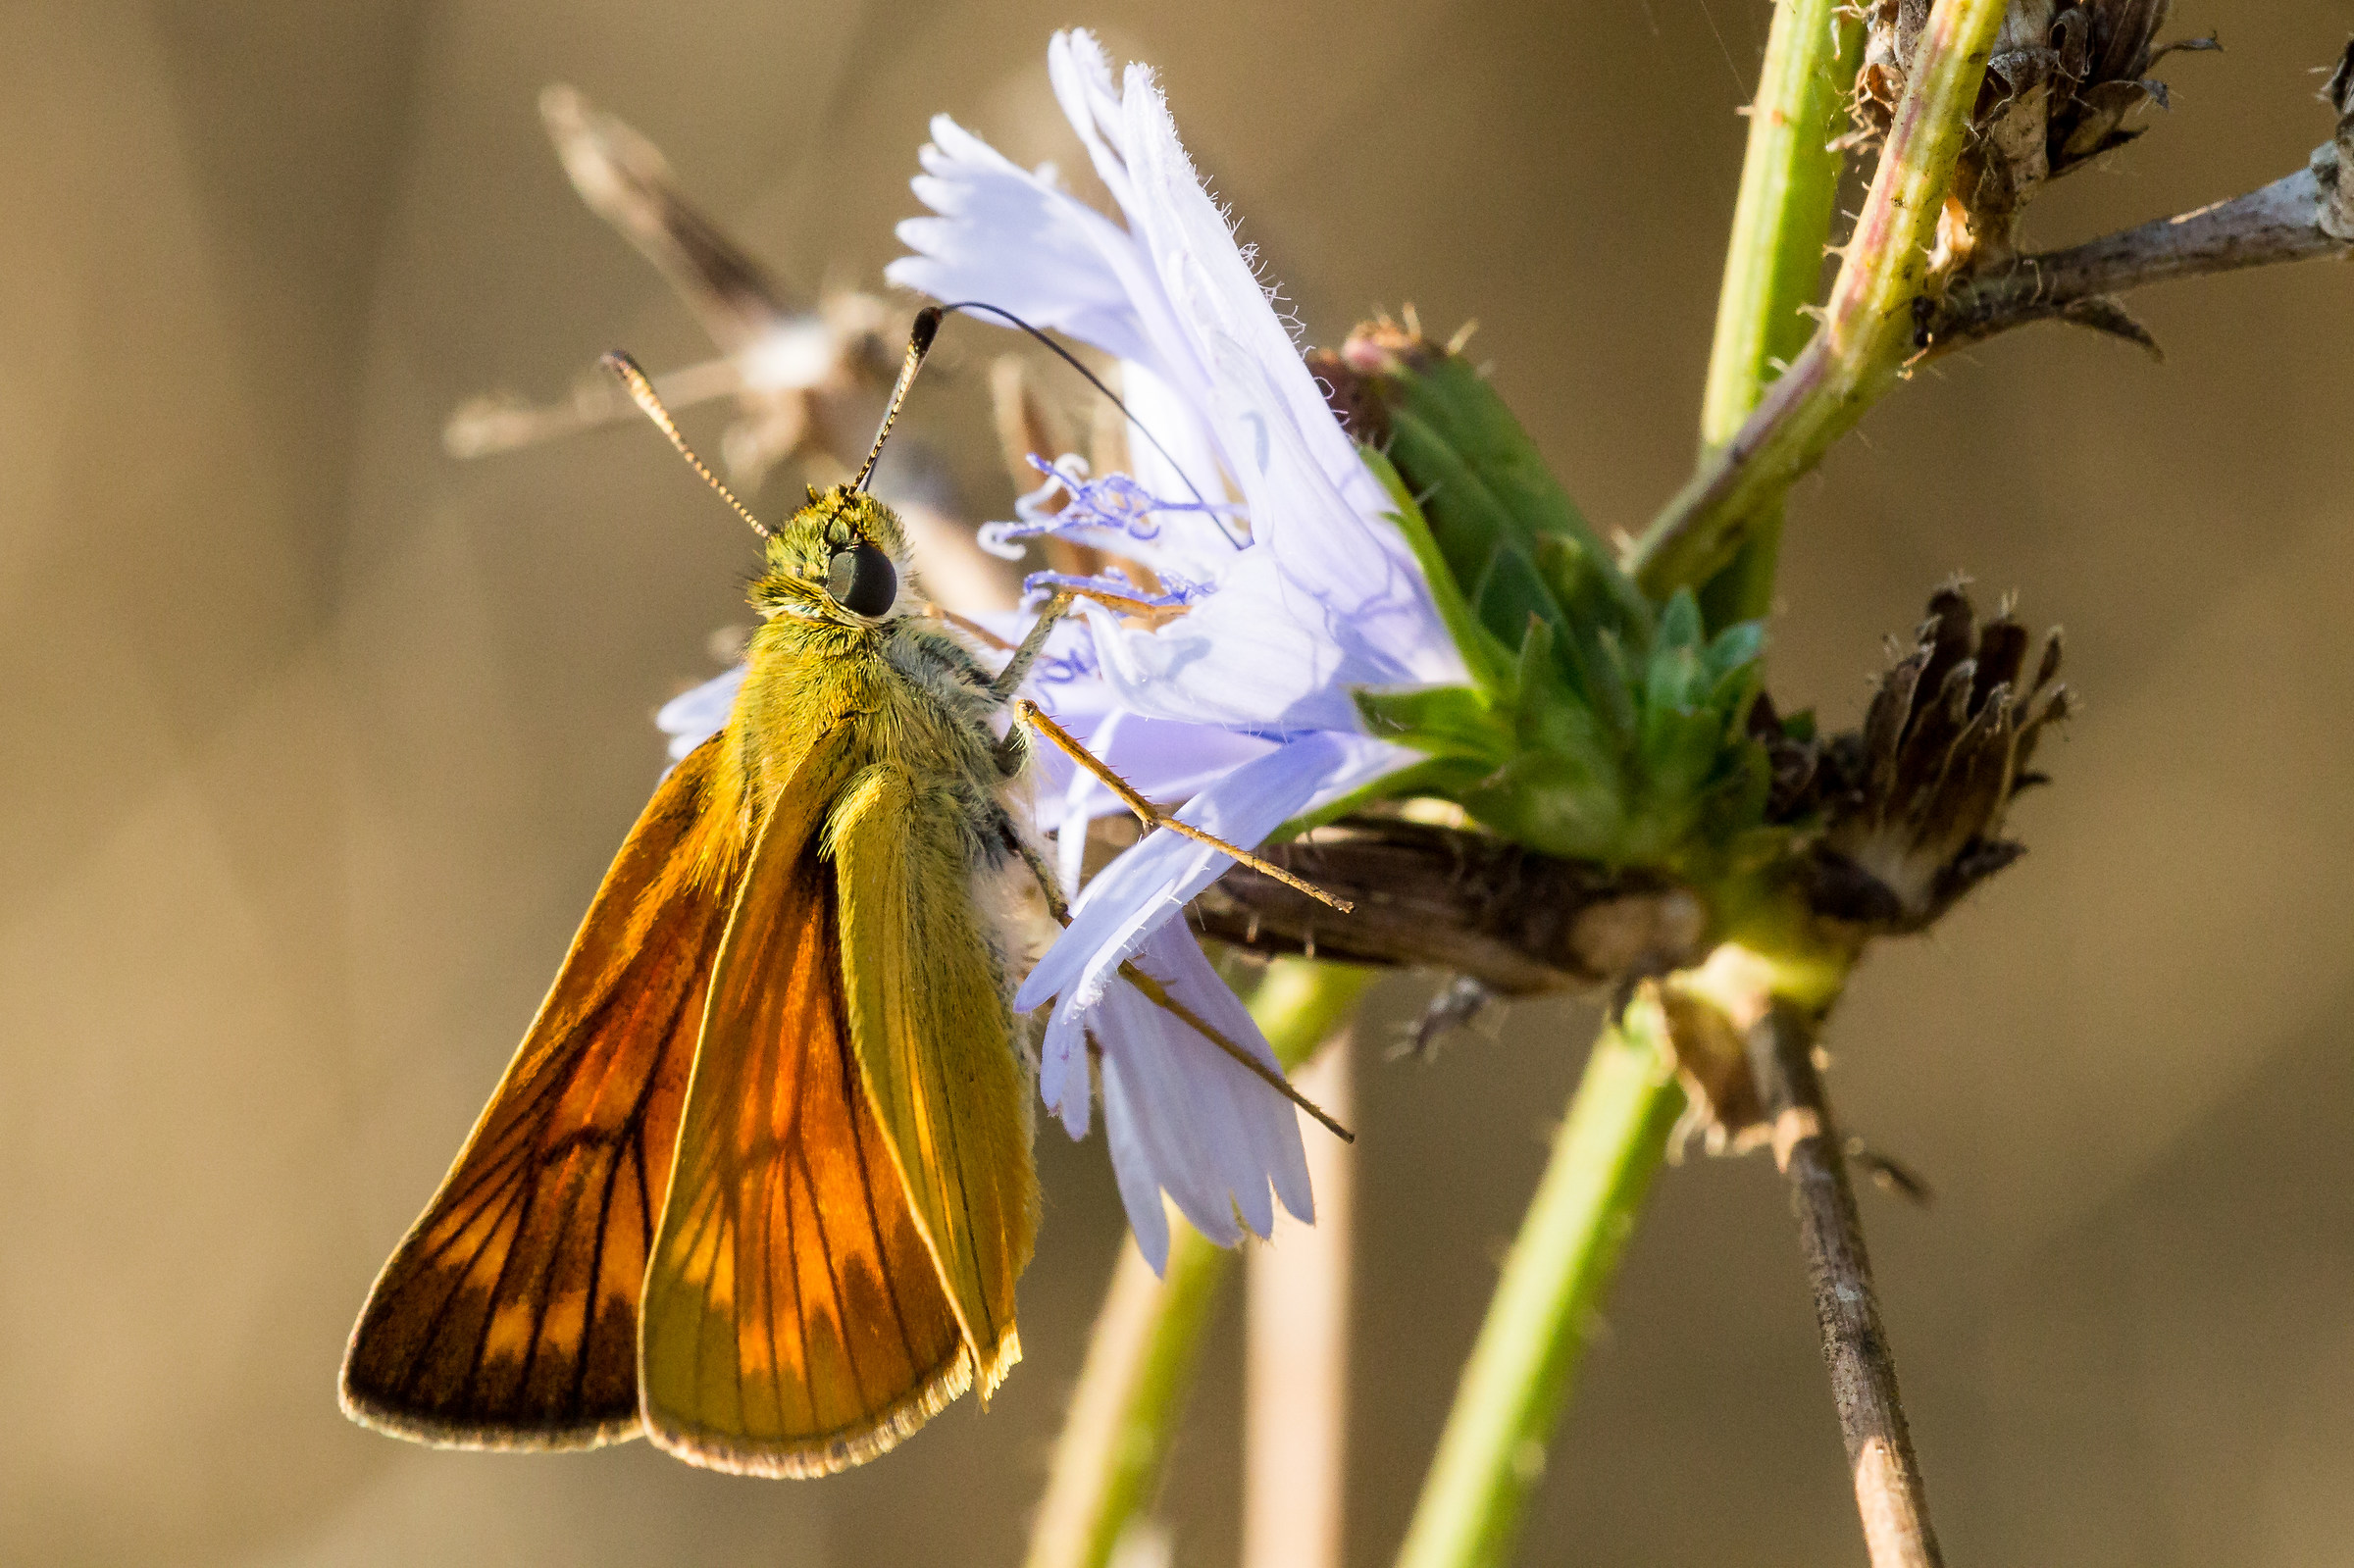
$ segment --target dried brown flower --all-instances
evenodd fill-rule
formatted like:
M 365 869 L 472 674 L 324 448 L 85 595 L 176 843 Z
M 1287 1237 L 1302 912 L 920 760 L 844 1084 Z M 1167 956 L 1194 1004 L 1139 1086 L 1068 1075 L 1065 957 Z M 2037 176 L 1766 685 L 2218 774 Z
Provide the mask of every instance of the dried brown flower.
M 1898 659 L 1882 679 L 1861 731 L 1834 736 L 1820 748 L 1807 791 L 1824 826 L 1810 865 L 1809 902 L 1820 914 L 1889 934 L 1922 930 L 1974 885 L 2019 858 L 2024 847 L 2000 835 L 2005 813 L 2016 793 L 2043 780 L 2027 769 L 2040 732 L 2069 713 L 2071 694 L 2057 680 L 2062 654 L 2059 633 L 2049 633 L 2028 679 L 2030 636 L 2007 611 L 1979 627 L 1968 596 L 1955 584 L 1933 595 L 1913 651 Z
M 1967 271 L 1998 264 L 2016 254 L 2019 215 L 2042 184 L 2141 134 L 2125 122 L 2145 103 L 2168 104 L 2167 86 L 2149 76 L 2157 61 L 2175 50 L 2216 48 L 2212 36 L 2160 46 L 2154 41 L 2171 9 L 2171 0 L 2013 0 L 1997 39 L 1973 117 L 1973 134 L 1957 170 L 1943 243 L 1949 262 Z M 1906 84 L 1906 70 L 1929 8 L 1928 0 L 1874 0 L 1868 13 L 1865 62 L 1858 77 L 1855 113 L 1860 131 L 1884 134 Z

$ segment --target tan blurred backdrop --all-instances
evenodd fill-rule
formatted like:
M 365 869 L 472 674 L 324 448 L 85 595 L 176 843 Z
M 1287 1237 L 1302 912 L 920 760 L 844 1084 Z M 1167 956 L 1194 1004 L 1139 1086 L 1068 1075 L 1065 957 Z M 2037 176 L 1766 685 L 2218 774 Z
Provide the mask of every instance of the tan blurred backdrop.
M 965 1402 L 886 1462 L 817 1485 L 698 1474 L 639 1446 L 564 1458 L 435 1454 L 363 1432 L 336 1414 L 333 1378 L 351 1316 L 492 1084 L 662 756 L 649 710 L 711 664 L 707 633 L 740 619 L 747 541 L 641 428 L 464 465 L 437 443 L 449 408 L 493 384 L 552 396 L 608 345 L 673 365 L 703 343 L 653 274 L 572 196 L 537 123 L 537 88 L 568 79 L 664 144 L 689 189 L 801 285 L 875 278 L 928 116 L 947 109 L 1020 159 L 1076 161 L 1045 90 L 1049 28 L 1083 20 L 1160 67 L 1196 156 L 1322 342 L 1373 306 L 1412 299 L 1439 329 L 1475 315 L 1500 382 L 1593 516 L 1635 527 L 1684 474 L 1764 0 L 1101 6 L 362 0 L 14 4 L 0 25 L 0 1557 L 12 1563 L 676 1564 L 1011 1562 L 1121 1225 L 1100 1145 L 1041 1134 L 1050 1223 L 1023 1294 L 1028 1362 L 986 1417 Z M 1936 1184 L 1933 1210 L 1865 1199 L 1933 1504 L 1957 1564 L 2308 1564 L 2354 1561 L 2354 901 L 2353 271 L 2315 264 L 2143 296 L 2169 361 L 2037 328 L 1908 386 L 1800 492 L 1774 652 L 1776 693 L 1851 719 L 1881 641 L 1956 568 L 2068 630 L 2084 711 L 2019 822 L 2034 852 L 1934 936 L 1874 958 L 1837 1025 L 1835 1087 L 1851 1125 Z M 1791 1224 L 1769 1165 L 1699 1160 L 1664 1176 L 1545 1482 L 1525 1560 L 1583 1564 L 1862 1562 Z M 1350 1528 L 1354 1562 L 1385 1562 L 1590 1026 L 1574 1007 L 1532 1004 L 1419 1069 L 1365 1051 Z M 2176 103 L 2144 143 L 2039 204 L 2032 236 L 2048 244 L 2240 191 L 2296 166 L 2328 128 L 2311 77 L 2354 20 L 2342 0 L 2183 0 L 2178 29 L 2220 28 L 2230 53 L 2169 61 Z M 1164 1500 L 1183 1564 L 1230 1562 L 1237 1524 L 1238 1332 L 1218 1333 Z M 914 422 L 941 440 L 977 428 L 989 332 L 969 327 Z M 1010 491 L 968 441 L 967 501 L 1001 516 Z M 1427 981 L 1383 986 L 1370 1036 L 1411 1014 Z

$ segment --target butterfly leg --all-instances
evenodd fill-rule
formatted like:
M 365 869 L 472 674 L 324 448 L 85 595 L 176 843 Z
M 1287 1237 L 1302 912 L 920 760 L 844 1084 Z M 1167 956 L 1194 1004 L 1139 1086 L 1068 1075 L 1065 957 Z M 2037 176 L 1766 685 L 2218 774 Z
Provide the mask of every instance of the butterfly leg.
M 1028 732 L 1018 723 L 1009 728 L 1005 735 L 996 743 L 993 754 L 1000 778 L 1011 780 L 1018 776 L 1028 764 L 1032 751 Z
M 1118 972 L 1154 1005 L 1180 1020 L 1347 1142 L 1355 1140 L 1354 1134 L 1291 1086 L 1288 1081 L 1169 994 L 1164 986 L 1131 961 L 1122 960 Z M 1026 699 L 1015 706 L 1023 725 L 1037 725 L 1142 815 L 1149 811 L 1167 819 Z M 1058 924 L 1068 927 L 1071 916 L 1052 870 L 999 807 L 999 834 L 1024 859 Z M 1225 842 L 1196 831 L 1190 834 L 1328 902 L 1336 902 L 1323 893 Z M 1025 730 L 1018 724 L 1007 739 L 1023 736 Z M 1091 1037 L 1090 1048 L 1100 1051 Z M 1173 824 L 1184 832 L 1189 825 Z
M 999 701 L 1007 700 L 1018 688 L 1043 651 L 1054 627 L 1076 604 L 1076 596 L 1064 590 L 1053 595 L 991 685 L 992 694 Z
M 1058 925 L 1066 927 L 1070 924 L 1069 910 L 1053 871 L 1036 845 L 1019 832 L 1010 815 L 998 806 L 996 830 L 1001 841 L 1021 858 L 1044 895 L 1049 910 Z M 1022 733 L 1017 729 L 1012 733 L 1017 735 Z
M 1031 700 L 1025 698 L 1014 701 L 1013 710 L 1021 726 L 1047 738 L 1099 781 L 1136 814 L 1148 830 L 1161 828 L 1206 845 L 1343 913 L 1350 913 L 1355 905 L 1317 887 L 1250 851 L 1190 825 L 1144 797 Z
M 1170 613 L 1165 606 L 1090 587 L 1067 587 L 1056 590 L 990 688 L 999 701 L 1011 698 L 1044 649 L 1054 626 L 1084 598 L 1128 616 L 1164 618 Z

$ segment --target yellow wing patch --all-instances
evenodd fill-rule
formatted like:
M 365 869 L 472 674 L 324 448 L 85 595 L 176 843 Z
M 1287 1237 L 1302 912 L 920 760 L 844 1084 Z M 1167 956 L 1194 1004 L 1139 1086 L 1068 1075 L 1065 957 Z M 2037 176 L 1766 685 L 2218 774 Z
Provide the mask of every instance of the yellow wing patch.
M 839 877 L 849 1027 L 859 1070 L 908 1199 L 976 1361 L 985 1399 L 1021 1355 L 1014 1324 L 1014 1284 L 1033 1251 L 1038 1221 L 1028 1087 L 1013 1045 L 1011 1018 L 970 885 L 970 858 L 953 802 L 920 796 L 903 769 L 876 764 L 851 782 L 827 828 Z

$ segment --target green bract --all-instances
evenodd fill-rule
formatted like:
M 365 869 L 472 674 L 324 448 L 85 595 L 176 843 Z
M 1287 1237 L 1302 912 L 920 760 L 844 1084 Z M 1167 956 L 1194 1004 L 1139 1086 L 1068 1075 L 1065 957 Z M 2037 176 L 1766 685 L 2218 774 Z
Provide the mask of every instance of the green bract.
M 1763 628 L 1743 622 L 1710 639 L 1689 590 L 1655 607 L 1620 570 L 1544 465 L 1518 422 L 1467 360 L 1431 352 L 1396 357 L 1369 384 L 1387 421 L 1388 449 L 1364 454 L 1396 501 L 1395 518 L 1426 570 L 1441 611 L 1474 678 L 1471 685 L 1356 694 L 1369 730 L 1433 759 L 1410 776 L 1415 792 L 1449 797 L 1497 833 L 1555 856 L 1693 872 L 1725 862 L 1763 818 L 1769 781 L 1765 753 L 1747 734 L 1746 718 L 1760 679 Z

